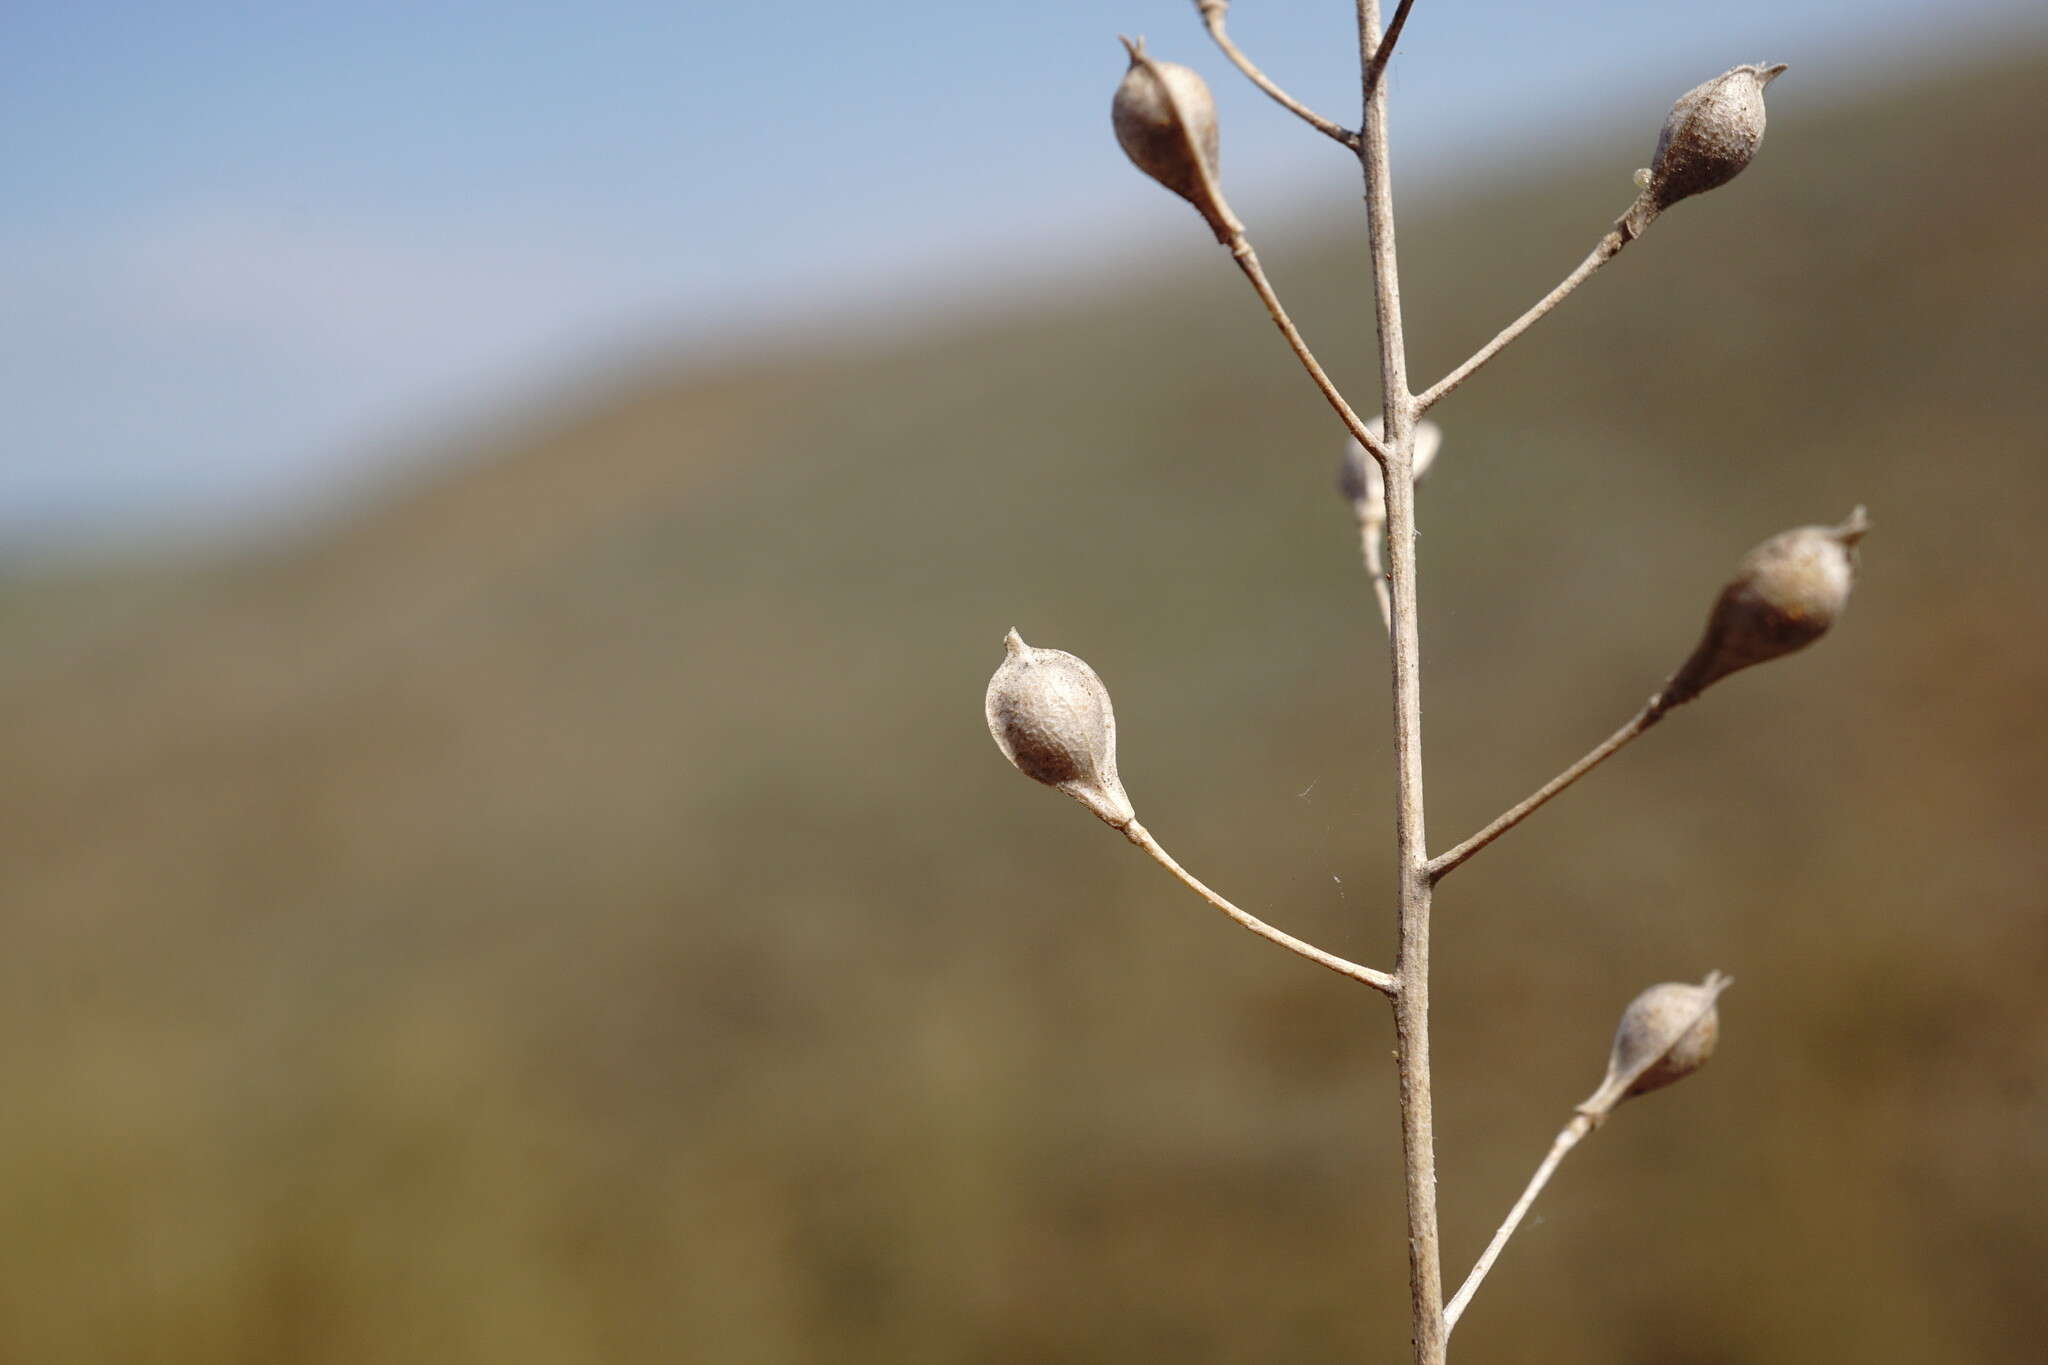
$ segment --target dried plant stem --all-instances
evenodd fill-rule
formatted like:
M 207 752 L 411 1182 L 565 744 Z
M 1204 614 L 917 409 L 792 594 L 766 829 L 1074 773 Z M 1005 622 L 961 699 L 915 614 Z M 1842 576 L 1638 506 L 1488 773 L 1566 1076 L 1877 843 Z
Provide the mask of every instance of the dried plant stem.
M 1122 829 L 1127 838 L 1208 903 L 1247 930 L 1336 973 L 1364 983 L 1390 996 L 1399 990 L 1397 979 L 1388 973 L 1348 961 L 1275 928 L 1231 903 L 1185 870 L 1140 823 L 1134 820 Z
M 1186 153 L 1215 212 L 1204 209 L 1219 242 L 1226 246 L 1267 309 L 1268 314 L 1307 373 L 1348 430 L 1384 468 L 1388 458 L 1388 446 L 1370 431 L 1327 375 L 1283 307 L 1242 227 L 1229 209 L 1206 156 L 1194 140 L 1191 130 L 1193 124 L 1170 83 L 1160 76 L 1153 60 L 1127 41 L 1133 58 L 1151 72 L 1170 108 L 1184 141 Z
M 1651 698 L 1635 716 L 1583 757 L 1469 838 L 1429 862 L 1427 872 L 1432 883 L 1439 880 L 1510 829 L 1522 821 L 1656 723 L 1670 709 L 1664 695 L 1660 693 Z
M 1596 1125 L 1595 1119 L 1579 1113 L 1559 1133 L 1519 1199 L 1514 1205 L 1460 1288 L 1445 1309 L 1445 1332 L 1447 1336 L 1540 1193 L 1565 1157 Z
M 1423 393 L 1418 400 L 1418 412 L 1426 412 L 1553 309 L 1604 264 L 1620 252 L 1635 234 L 1619 225 L 1603 236 L 1598 245 L 1559 285 L 1443 379 Z
M 1429 1040 L 1429 937 L 1432 883 L 1428 873 L 1424 798 L 1416 571 L 1414 433 L 1419 408 L 1408 386 L 1389 167 L 1385 84 L 1373 79 L 1381 44 L 1379 0 L 1356 0 L 1363 106 L 1360 158 L 1365 180 L 1383 399 L 1383 427 L 1391 458 L 1384 461 L 1392 621 L 1391 660 L 1396 762 L 1396 843 L 1399 911 L 1398 992 L 1394 997 L 1410 1276 L 1412 1346 L 1415 1365 L 1444 1365 L 1445 1350 Z
M 1235 44 L 1226 33 L 1225 20 L 1229 0 L 1197 0 L 1203 24 L 1217 47 L 1252 83 L 1276 102 L 1322 134 L 1355 151 L 1360 143 L 1358 134 L 1317 113 L 1294 99 L 1262 72 Z
M 1389 459 L 1389 446 L 1373 434 L 1330 379 L 1290 319 L 1266 275 L 1249 241 L 1240 228 L 1226 243 L 1234 259 L 1265 305 L 1271 318 L 1308 374 L 1349 431 L 1384 468 Z
M 1741 66 L 1681 97 L 1660 136 L 1655 169 L 1638 173 L 1643 194 L 1562 282 L 1435 385 L 1417 394 L 1408 376 L 1389 164 L 1386 71 L 1415 0 L 1399 0 L 1384 31 L 1381 0 L 1355 0 L 1362 103 L 1358 132 L 1351 132 L 1291 98 L 1239 50 L 1225 30 L 1229 0 L 1194 0 L 1213 42 L 1259 89 L 1315 129 L 1353 150 L 1363 173 L 1381 393 L 1377 433 L 1351 407 L 1294 325 L 1216 180 L 1214 101 L 1198 74 L 1151 61 L 1139 40 L 1123 39 L 1131 60 L 1112 107 L 1118 141 L 1141 170 L 1195 207 L 1244 274 L 1296 358 L 1358 445 L 1378 463 L 1379 479 L 1347 452 L 1341 485 L 1354 503 L 1361 551 L 1389 644 L 1395 767 L 1395 859 L 1398 947 L 1391 973 L 1348 961 L 1275 928 L 1231 903 L 1187 872 L 1132 815 L 1115 769 L 1113 716 L 1099 678 L 1081 661 L 1059 651 L 1031 650 L 1013 630 L 985 702 L 992 735 L 1019 770 L 1082 801 L 1202 899 L 1246 930 L 1390 998 L 1395 1028 L 1413 1365 L 1445 1365 L 1451 1331 L 1564 1158 L 1624 1099 L 1679 1080 L 1711 1056 L 1719 1028 L 1714 1001 L 1729 979 L 1715 971 L 1699 984 L 1666 982 L 1640 993 L 1624 1011 L 1604 1080 L 1563 1128 L 1454 1297 L 1445 1303 L 1437 1189 L 1430 1035 L 1431 916 L 1435 884 L 1717 679 L 1808 644 L 1838 616 L 1854 576 L 1854 546 L 1869 526 L 1860 507 L 1842 527 L 1802 527 L 1759 545 L 1723 592 L 1700 645 L 1663 689 L 1601 744 L 1474 835 L 1434 859 L 1428 854 L 1422 737 L 1416 494 L 1418 429 L 1428 434 L 1431 459 L 1441 433 L 1422 416 L 1543 318 L 1617 254 L 1669 203 L 1723 183 L 1743 168 L 1763 134 L 1762 87 L 1784 67 Z
M 1376 89 L 1405 27 L 1414 0 L 1400 0 L 1395 13 L 1385 32 L 1384 37 L 1376 44 L 1371 57 L 1364 67 L 1363 85 L 1365 95 L 1369 100 Z

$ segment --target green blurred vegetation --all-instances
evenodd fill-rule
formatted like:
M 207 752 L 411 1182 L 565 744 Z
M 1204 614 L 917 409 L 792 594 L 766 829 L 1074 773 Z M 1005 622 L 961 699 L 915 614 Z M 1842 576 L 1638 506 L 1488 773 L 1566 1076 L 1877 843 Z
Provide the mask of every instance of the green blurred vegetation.
M 1377 998 L 1230 929 L 1074 806 L 1008 772 L 983 733 L 978 697 L 1009 626 L 1093 661 L 1119 703 L 1125 780 L 1143 818 L 1199 875 L 1290 929 L 1370 962 L 1391 957 L 1384 659 L 1334 473 L 1334 427 L 1222 257 L 940 330 L 887 322 L 864 340 L 621 385 L 330 531 L 263 554 L 146 563 L 0 584 L 7 950 L 0 964 L 0 1360 L 67 1362 L 1071 1361 L 1395 1359 L 1407 1332 L 1390 1032 Z M 2033 1362 L 2048 1331 L 2048 1143 L 2042 598 L 2044 191 L 2003 153 L 2036 127 L 2048 62 L 2036 53 L 1828 109 L 1781 81 L 1768 147 L 1741 181 L 1677 211 L 1438 414 L 1450 436 L 1423 499 L 1430 784 L 1436 843 L 1450 843 L 1608 732 L 1682 657 L 1735 558 L 1765 534 L 1869 504 L 1877 523 L 1849 619 L 1814 651 L 1726 682 L 1446 884 L 1438 931 L 1438 1124 L 1454 1283 L 1571 1107 L 1597 1082 L 1616 1011 L 1648 982 L 1731 970 L 1722 1055 L 1696 1080 L 1630 1107 L 1567 1165 L 1458 1334 L 1461 1358 L 1523 1362 Z M 1472 193 L 1401 234 L 1418 375 L 1437 376 L 1573 264 L 1624 203 L 1653 128 Z M 1361 233 L 1351 222 L 1268 263 L 1336 371 L 1372 374 Z

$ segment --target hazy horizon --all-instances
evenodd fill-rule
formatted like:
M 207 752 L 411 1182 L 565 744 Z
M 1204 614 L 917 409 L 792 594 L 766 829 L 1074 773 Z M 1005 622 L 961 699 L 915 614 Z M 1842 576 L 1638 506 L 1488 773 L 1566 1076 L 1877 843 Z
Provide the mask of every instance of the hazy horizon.
M 0 293 L 14 322 L 0 374 L 0 549 L 277 521 L 451 445 L 469 428 L 540 407 L 644 363 L 809 335 L 918 325 L 970 302 L 1085 284 L 1146 258 L 1199 255 L 1207 243 L 1120 161 L 1103 123 L 1119 27 L 1209 74 L 1222 102 L 1232 197 L 1268 231 L 1356 199 L 1347 166 L 1227 70 L 1180 0 L 1110 6 L 1064 3 L 1018 12 L 921 5 L 856 18 L 831 5 L 749 16 L 623 3 L 572 15 L 459 6 L 425 15 L 387 4 L 252 22 L 221 7 L 116 5 L 16 15 L 1 64 L 14 146 Z M 1830 98 L 1926 45 L 1944 62 L 2013 32 L 2046 32 L 2033 6 L 1998 0 L 1957 8 L 1754 3 L 1720 11 L 1711 37 L 1680 12 L 1608 1 L 1541 16 L 1500 2 L 1416 15 L 1398 74 L 1397 169 L 1405 194 L 1448 194 L 1479 170 L 1561 150 L 1628 112 L 1648 144 L 1662 100 L 1725 63 L 1765 56 L 1795 65 L 1773 109 Z M 1304 14 L 1236 9 L 1232 32 L 1302 98 L 1345 114 L 1350 62 Z

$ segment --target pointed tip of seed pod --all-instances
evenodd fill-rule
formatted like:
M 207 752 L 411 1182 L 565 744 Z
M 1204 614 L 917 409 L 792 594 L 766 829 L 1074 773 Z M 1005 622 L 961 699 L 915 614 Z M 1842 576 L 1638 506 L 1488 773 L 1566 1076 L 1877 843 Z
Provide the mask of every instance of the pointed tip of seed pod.
M 1015 657 L 1028 651 L 1029 647 L 1014 627 L 1007 632 L 1003 642 L 1008 656 Z
M 1124 35 L 1118 35 L 1118 39 L 1127 52 L 1131 65 L 1136 66 L 1145 56 L 1145 42 L 1142 36 L 1134 38 Z
M 1768 65 L 1757 64 L 1757 78 L 1760 86 L 1766 86 L 1789 68 L 1787 63 L 1777 63 Z
M 1869 531 L 1873 525 L 1864 506 L 1859 504 L 1854 508 L 1849 516 L 1844 522 L 1832 529 L 1831 534 L 1840 543 L 1845 546 L 1855 546 Z

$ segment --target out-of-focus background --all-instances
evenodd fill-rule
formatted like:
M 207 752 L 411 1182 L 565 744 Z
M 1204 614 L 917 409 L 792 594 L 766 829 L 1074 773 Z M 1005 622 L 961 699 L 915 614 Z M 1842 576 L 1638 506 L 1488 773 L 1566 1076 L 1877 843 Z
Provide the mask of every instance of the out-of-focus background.
M 1376 402 L 1356 169 L 1230 73 L 1180 3 L 1120 6 L 208 6 L 18 6 L 0 21 L 0 661 L 0 1359 L 69 1362 L 1393 1360 L 1407 1333 L 1390 1030 L 1377 998 L 1234 931 L 1075 806 L 1006 769 L 978 713 L 1006 628 L 1088 657 L 1116 695 L 1127 784 L 1147 825 L 1224 893 L 1338 952 L 1387 963 L 1390 788 L 1384 653 L 1334 473 L 1335 426 L 1194 214 L 1122 163 L 1104 118 L 1123 29 L 1209 75 L 1223 110 L 1225 180 L 1303 328 L 1364 406 Z M 1681 659 L 1733 561 L 1766 534 L 1868 505 L 1876 522 L 1853 611 L 1811 652 L 1724 683 L 1448 882 L 1438 904 L 1438 1112 L 1449 1275 L 1459 1277 L 1558 1126 L 1598 1079 L 1618 1008 L 1650 982 L 1732 971 L 1721 1056 L 1686 1085 L 1631 1105 L 1566 1165 L 1458 1333 L 1461 1358 L 1526 1362 L 2034 1362 L 2048 1333 L 2048 1126 L 2041 518 L 2048 235 L 2038 136 L 2048 34 L 2037 4 L 1424 4 L 1392 72 L 1404 281 L 1417 377 L 1436 377 L 1557 280 L 1626 204 L 1672 97 L 1738 61 L 1787 60 L 1759 160 L 1733 185 L 1682 206 L 1437 414 L 1449 435 L 1422 502 L 1434 842 L 1449 844 L 1604 735 Z M 1345 7 L 1242 5 L 1232 31 L 1285 85 L 1347 121 L 1355 106 Z

